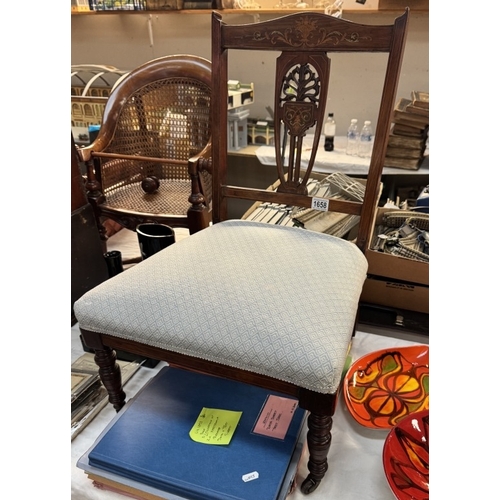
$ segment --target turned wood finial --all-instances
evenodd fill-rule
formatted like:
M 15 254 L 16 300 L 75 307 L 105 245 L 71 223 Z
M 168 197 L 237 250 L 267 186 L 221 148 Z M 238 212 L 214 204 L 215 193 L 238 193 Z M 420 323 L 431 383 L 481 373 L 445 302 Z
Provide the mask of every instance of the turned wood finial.
M 142 180 L 141 185 L 142 189 L 147 193 L 150 194 L 154 193 L 159 189 L 160 183 L 157 177 L 153 176 L 149 176 Z

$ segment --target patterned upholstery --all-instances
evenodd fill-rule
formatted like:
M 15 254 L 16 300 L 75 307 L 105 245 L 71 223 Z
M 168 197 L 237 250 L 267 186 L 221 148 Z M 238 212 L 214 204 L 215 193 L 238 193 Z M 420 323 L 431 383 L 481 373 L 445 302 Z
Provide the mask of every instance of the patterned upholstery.
M 74 309 L 81 328 L 128 339 L 263 374 L 321 393 L 334 393 L 338 387 L 354 325 L 359 297 L 366 275 L 367 263 L 363 254 L 353 243 L 331 236 L 292 227 L 285 227 L 247 221 L 227 221 L 218 223 L 171 246 L 90 291 L 75 303 Z M 207 258 L 200 262 L 200 247 Z M 206 283 L 206 288 L 200 290 L 199 283 Z M 290 283 L 295 285 L 291 296 Z

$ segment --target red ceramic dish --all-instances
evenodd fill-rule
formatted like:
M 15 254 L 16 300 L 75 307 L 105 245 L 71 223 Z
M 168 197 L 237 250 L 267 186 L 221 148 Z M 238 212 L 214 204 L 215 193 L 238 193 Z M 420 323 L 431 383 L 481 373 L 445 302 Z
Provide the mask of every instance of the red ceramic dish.
M 344 397 L 349 411 L 356 421 L 365 427 L 377 429 L 390 429 L 409 414 L 429 408 L 429 347 L 425 344 L 405 347 L 385 349 L 370 353 L 355 361 L 346 374 L 344 382 Z
M 425 410 L 407 416 L 390 431 L 385 441 L 383 451 L 383 464 L 387 480 L 394 494 L 398 500 L 429 500 L 429 410 Z

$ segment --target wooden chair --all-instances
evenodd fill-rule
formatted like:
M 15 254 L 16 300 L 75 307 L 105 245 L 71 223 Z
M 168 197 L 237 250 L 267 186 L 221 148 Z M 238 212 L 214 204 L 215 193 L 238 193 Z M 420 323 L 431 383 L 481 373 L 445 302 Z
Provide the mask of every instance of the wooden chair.
M 131 230 L 135 230 L 137 225 L 144 222 L 164 223 L 173 227 L 189 227 L 192 233 L 209 225 L 209 205 L 211 201 L 211 177 L 205 170 L 201 185 L 205 204 L 197 203 L 197 209 L 202 211 L 204 216 L 196 218 L 201 227 L 194 227 L 188 215 L 191 192 L 191 179 L 188 172 L 188 160 L 203 151 L 210 143 L 211 66 L 209 60 L 189 55 L 177 55 L 157 58 L 138 67 L 121 80 L 111 94 L 105 108 L 99 133 L 94 142 L 78 151 L 87 168 L 87 194 L 98 221 L 102 241 L 107 239 L 102 220 L 108 218 Z
M 339 384 L 355 326 L 359 298 L 367 271 L 367 262 L 364 254 L 374 216 L 405 41 L 408 14 L 408 10 L 391 25 L 373 26 L 355 23 L 318 13 L 296 13 L 268 21 L 244 25 L 226 25 L 218 13 L 212 13 L 212 57 L 213 79 L 212 118 L 215 130 L 212 154 L 213 176 L 213 225 L 183 240 L 90 291 L 74 305 L 84 341 L 95 350 L 102 380 L 117 411 L 124 405 L 125 397 L 113 351 L 118 348 L 166 361 L 175 366 L 228 378 L 278 391 L 297 398 L 301 407 L 309 411 L 308 424 L 309 474 L 300 487 L 305 494 L 314 491 L 327 471 L 332 422 Z M 235 198 L 310 207 L 312 202 L 305 185 L 310 175 L 320 138 L 327 96 L 330 52 L 347 53 L 354 58 L 356 52 L 386 52 L 388 57 L 373 150 L 363 203 L 327 199 L 328 210 L 360 215 L 360 223 L 356 243 L 332 236 L 295 227 L 288 227 L 244 220 L 226 220 L 228 200 Z M 280 184 L 276 191 L 227 185 L 227 103 L 228 53 L 232 49 L 281 51 L 276 61 L 275 134 L 278 139 L 284 129 L 291 158 L 285 165 L 281 159 L 281 144 L 276 144 L 277 174 Z M 315 129 L 311 159 L 307 171 L 299 169 L 304 133 Z M 211 167 L 210 162 L 192 161 L 192 172 Z

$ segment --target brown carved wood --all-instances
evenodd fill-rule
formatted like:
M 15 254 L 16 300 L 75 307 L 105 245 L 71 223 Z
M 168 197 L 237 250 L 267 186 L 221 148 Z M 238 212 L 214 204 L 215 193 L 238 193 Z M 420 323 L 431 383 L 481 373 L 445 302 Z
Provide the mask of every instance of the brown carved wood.
M 328 469 L 327 457 L 331 442 L 331 429 L 333 420 L 331 416 L 321 416 L 311 412 L 308 418 L 308 427 L 307 442 L 310 455 L 308 463 L 309 474 L 301 487 L 303 493 L 308 494 L 314 491 L 318 486 L 320 482 L 325 475 Z
M 71 134 L 71 323 L 75 325 L 77 321 L 73 311 L 73 305 L 82 295 L 108 278 L 108 271 L 102 253 L 101 243 L 92 208 L 86 196 L 83 179 L 73 136 Z
M 99 367 L 99 376 L 109 395 L 109 401 L 117 412 L 124 406 L 125 394 L 121 386 L 121 375 L 119 366 L 116 362 L 116 352 L 107 346 L 104 346 L 103 349 L 96 349 L 94 358 L 96 363 Z
M 408 10 L 390 25 L 369 25 L 356 23 L 313 12 L 298 13 L 267 21 L 243 25 L 228 25 L 222 21 L 222 16 L 214 11 L 212 15 L 212 43 L 213 87 L 222 102 L 227 99 L 228 53 L 229 49 L 273 51 L 281 51 L 276 67 L 274 125 L 276 138 L 277 178 L 282 182 L 277 191 L 288 193 L 287 198 L 275 202 L 310 208 L 312 198 L 305 196 L 304 181 L 308 178 L 319 142 L 326 104 L 326 90 L 328 86 L 329 62 L 327 53 L 345 53 L 380 52 L 389 54 L 366 189 L 364 203 L 329 201 L 329 211 L 361 214 L 357 244 L 364 252 L 367 244 L 375 211 L 398 82 L 407 30 Z M 227 217 L 228 198 L 242 198 L 257 201 L 272 201 L 273 195 L 263 190 L 255 190 L 227 184 L 227 137 L 223 133 L 214 138 L 212 159 L 217 168 L 214 172 L 214 195 L 217 199 L 213 211 L 213 221 L 217 222 Z M 298 170 L 301 153 L 301 136 L 316 124 L 311 161 L 306 171 L 300 174 Z M 285 166 L 281 159 L 281 135 L 286 123 L 287 130 L 288 149 L 293 151 L 290 162 Z M 213 122 L 219 124 L 221 131 L 227 127 L 227 111 L 213 106 Z M 301 93 L 286 99 L 286 93 L 291 81 Z
M 325 53 L 311 56 L 301 53 L 283 53 L 277 59 L 276 68 L 275 107 L 275 152 L 280 183 L 278 190 L 281 192 L 307 195 L 306 185 L 313 167 L 316 153 L 321 133 L 321 127 L 317 127 L 314 134 L 312 150 L 308 166 L 305 172 L 301 176 L 301 164 L 302 142 L 305 136 L 317 123 L 321 123 L 327 101 L 321 97 L 322 89 L 328 87 L 330 62 Z M 283 164 L 282 150 L 288 150 L 288 166 Z M 285 139 L 288 144 L 286 149 Z

